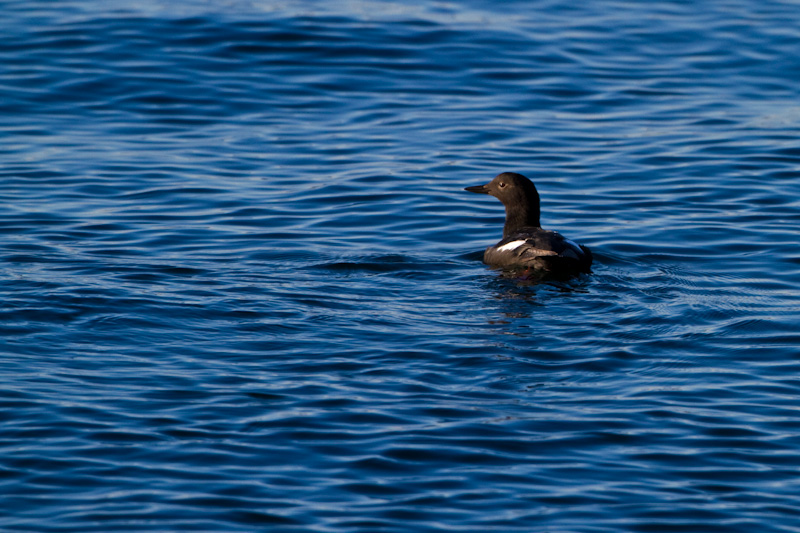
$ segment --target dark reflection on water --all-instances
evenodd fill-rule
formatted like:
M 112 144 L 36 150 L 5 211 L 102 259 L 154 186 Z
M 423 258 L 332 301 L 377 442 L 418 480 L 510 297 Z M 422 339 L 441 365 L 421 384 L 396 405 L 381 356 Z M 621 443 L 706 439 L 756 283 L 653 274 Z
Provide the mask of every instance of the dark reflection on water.
M 476 531 L 798 532 L 800 281 L 800 126 L 797 6 L 790 2 L 717 1 L 703 6 L 676 2 L 568 6 L 551 2 L 419 4 L 360 1 L 344 4 L 227 2 L 222 8 L 199 2 L 126 4 L 75 2 L 5 2 L 6 32 L 0 46 L 0 152 L 0 273 L 2 516 L 3 531 Z M 509 169 L 534 177 L 543 200 L 543 223 L 591 247 L 595 257 L 592 275 L 542 283 L 500 275 L 479 262 L 484 248 L 500 238 L 502 206 L 475 200 L 461 189 Z

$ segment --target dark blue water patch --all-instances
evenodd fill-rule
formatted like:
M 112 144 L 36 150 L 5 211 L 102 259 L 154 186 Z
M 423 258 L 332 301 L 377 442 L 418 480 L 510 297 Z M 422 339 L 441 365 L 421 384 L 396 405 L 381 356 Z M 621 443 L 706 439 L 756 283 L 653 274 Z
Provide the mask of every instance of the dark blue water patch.
M 254 6 L 235 1 L 223 10 L 190 2 L 160 6 L 6 2 L 10 31 L 0 46 L 3 156 L 0 184 L 0 307 L 3 455 L 0 484 L 8 504 L 0 528 L 12 531 L 204 530 L 223 531 L 475 531 L 796 531 L 797 296 L 797 56 L 793 5 L 781 2 L 720 2 L 700 8 L 675 2 L 612 6 L 509 3 L 501 12 L 470 1 L 449 5 L 367 3 Z M 487 269 L 479 259 L 502 234 L 503 206 L 462 191 L 507 169 L 532 176 L 542 194 L 543 224 L 593 248 L 593 274 L 566 281 L 539 283 Z

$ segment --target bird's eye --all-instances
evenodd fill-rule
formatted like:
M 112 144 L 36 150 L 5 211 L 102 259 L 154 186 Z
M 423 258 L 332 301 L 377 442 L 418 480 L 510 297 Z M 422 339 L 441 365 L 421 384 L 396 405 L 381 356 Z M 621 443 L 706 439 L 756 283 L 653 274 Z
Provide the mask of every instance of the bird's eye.
M 501 183 L 500 181 L 499 186 L 501 189 L 506 187 L 506 183 L 502 182 Z

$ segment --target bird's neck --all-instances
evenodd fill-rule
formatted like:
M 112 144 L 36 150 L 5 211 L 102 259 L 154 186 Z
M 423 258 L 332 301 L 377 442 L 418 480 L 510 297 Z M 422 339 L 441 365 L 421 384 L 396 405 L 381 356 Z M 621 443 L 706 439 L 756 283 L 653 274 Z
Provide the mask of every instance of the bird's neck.
M 503 233 L 503 237 L 505 238 L 525 227 L 529 227 L 540 228 L 540 214 L 539 209 L 528 206 L 521 208 L 517 205 L 514 210 L 506 209 L 506 218 Z

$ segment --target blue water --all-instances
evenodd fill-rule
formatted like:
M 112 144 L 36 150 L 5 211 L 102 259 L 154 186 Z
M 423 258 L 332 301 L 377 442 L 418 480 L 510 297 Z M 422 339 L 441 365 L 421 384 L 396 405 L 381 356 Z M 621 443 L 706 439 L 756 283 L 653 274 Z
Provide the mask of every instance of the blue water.
M 787 0 L 712 0 L 708 2 L 486 2 L 292 1 L 160 2 L 4 0 L 0 68 L 0 530 L 12 532 L 204 531 L 351 532 L 800 532 L 800 3 Z M 503 171 L 518 171 L 534 179 L 542 197 L 542 223 L 593 249 L 594 273 L 568 281 L 536 284 L 503 276 L 480 263 L 482 250 L 500 238 L 504 212 L 499 202 L 462 191 Z

